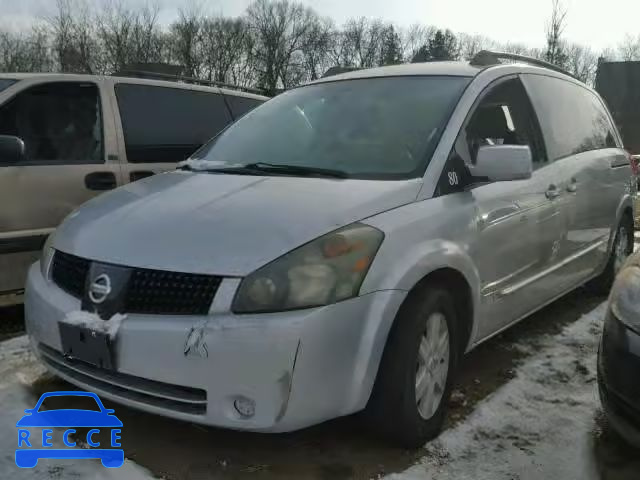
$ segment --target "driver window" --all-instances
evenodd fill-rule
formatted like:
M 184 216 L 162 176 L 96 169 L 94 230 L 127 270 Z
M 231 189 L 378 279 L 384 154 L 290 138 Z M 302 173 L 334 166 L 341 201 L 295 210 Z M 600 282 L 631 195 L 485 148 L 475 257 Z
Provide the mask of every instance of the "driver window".
M 71 164 L 95 164 L 104 162 L 103 149 L 103 130 L 98 87 L 91 83 L 60 82 L 37 85 L 21 92 L 0 108 L 0 134 L 18 136 L 24 141 L 27 161 L 34 165 Z
M 488 145 L 528 145 L 531 149 L 534 164 L 534 168 L 540 168 L 546 162 L 546 158 L 535 114 L 528 97 L 519 79 L 515 78 L 502 82 L 487 92 L 466 122 L 459 134 L 449 158 L 448 166 L 444 171 L 448 174 L 454 171 L 459 185 L 447 185 L 447 181 L 440 182 L 444 190 L 454 188 L 458 191 L 473 182 L 467 166 L 475 164 L 478 151 L 481 146 Z

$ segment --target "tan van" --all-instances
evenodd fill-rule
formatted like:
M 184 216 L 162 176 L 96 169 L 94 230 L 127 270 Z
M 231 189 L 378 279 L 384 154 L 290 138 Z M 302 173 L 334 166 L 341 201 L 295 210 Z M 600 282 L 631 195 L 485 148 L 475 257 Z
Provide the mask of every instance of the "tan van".
M 265 97 L 238 90 L 148 79 L 48 74 L 1 74 L 0 79 L 0 305 L 20 301 L 28 266 L 36 260 L 47 237 L 65 216 L 81 204 L 100 193 L 174 167 L 238 117 L 265 101 Z

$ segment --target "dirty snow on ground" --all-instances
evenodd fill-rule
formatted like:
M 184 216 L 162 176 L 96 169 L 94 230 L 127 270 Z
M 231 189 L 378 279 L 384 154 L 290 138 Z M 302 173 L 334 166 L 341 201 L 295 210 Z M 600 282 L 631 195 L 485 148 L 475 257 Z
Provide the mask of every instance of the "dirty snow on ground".
M 593 434 L 599 402 L 597 396 L 596 369 L 597 345 L 606 308 L 603 304 L 555 336 L 548 336 L 535 346 L 537 350 L 518 370 L 517 376 L 481 403 L 465 422 L 442 434 L 440 438 L 427 446 L 427 455 L 419 463 L 403 473 L 388 476 L 392 480 L 437 479 L 474 480 L 601 479 L 593 460 Z
M 14 456 L 18 436 L 16 423 L 24 414 L 24 409 L 33 408 L 38 399 L 31 391 L 30 386 L 44 374 L 44 369 L 35 360 L 30 352 L 26 336 L 11 339 L 0 343 L 0 479 L 60 480 L 64 479 L 103 480 L 116 479 L 139 480 L 153 478 L 152 474 L 127 459 L 121 468 L 109 469 L 102 466 L 99 460 L 40 460 L 34 469 L 21 469 L 16 466 Z M 60 432 L 54 432 L 54 448 L 62 448 L 61 436 Z M 126 436 L 126 425 L 122 434 Z

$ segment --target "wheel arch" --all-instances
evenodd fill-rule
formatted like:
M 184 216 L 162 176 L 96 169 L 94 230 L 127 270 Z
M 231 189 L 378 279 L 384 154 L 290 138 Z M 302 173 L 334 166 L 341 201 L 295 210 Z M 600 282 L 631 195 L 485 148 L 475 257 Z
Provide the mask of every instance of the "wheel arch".
M 367 404 L 377 380 L 380 367 L 390 334 L 397 319 L 410 294 L 428 282 L 443 283 L 455 292 L 462 292 L 463 301 L 456 305 L 464 321 L 459 348 L 460 354 L 466 353 L 477 331 L 477 321 L 480 298 L 480 281 L 478 272 L 466 248 L 453 242 L 444 240 L 432 240 L 413 245 L 410 249 L 396 249 L 384 257 L 384 262 L 374 263 L 361 289 L 360 295 L 383 291 L 394 291 L 402 294 L 393 305 L 387 305 L 387 312 L 369 322 L 360 344 L 358 356 L 366 366 L 362 375 L 355 377 L 359 386 L 354 388 L 347 403 L 354 407 L 351 412 L 363 407 Z
M 458 341 L 458 350 L 461 357 L 467 351 L 477 327 L 475 320 L 476 305 L 474 295 L 474 288 L 466 275 L 459 269 L 449 266 L 440 266 L 429 271 L 415 281 L 396 310 L 392 320 L 384 330 L 384 338 L 379 339 L 381 348 L 377 349 L 377 353 L 370 359 L 374 364 L 370 365 L 372 376 L 364 398 L 361 397 L 362 407 L 369 400 L 378 377 L 379 371 L 391 332 L 403 308 L 409 300 L 412 293 L 416 293 L 430 284 L 445 285 L 456 292 L 456 300 L 457 325 L 462 333 Z M 382 336 L 383 332 L 378 332 Z
M 459 270 L 449 267 L 444 267 L 435 270 L 424 276 L 412 289 L 409 293 L 405 302 L 413 292 L 417 292 L 424 288 L 428 288 L 431 285 L 444 286 L 446 290 L 452 292 L 455 300 L 456 318 L 456 322 L 458 330 L 458 352 L 462 355 L 467 351 L 474 329 L 474 316 L 475 308 L 472 289 L 467 279 Z
M 632 224 L 635 228 L 635 221 L 633 209 L 633 201 L 631 195 L 625 194 L 621 200 L 617 208 L 616 217 L 616 222 L 612 226 L 611 232 L 608 244 L 607 252 L 611 253 L 615 239 L 615 235 L 618 228 L 620 224 L 623 220 L 625 216 L 629 216 Z

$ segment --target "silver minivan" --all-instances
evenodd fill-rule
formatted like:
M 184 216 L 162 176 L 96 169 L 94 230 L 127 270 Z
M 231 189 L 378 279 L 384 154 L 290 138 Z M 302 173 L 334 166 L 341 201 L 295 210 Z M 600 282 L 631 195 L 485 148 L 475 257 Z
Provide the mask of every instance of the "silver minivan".
M 18 74 L 0 74 L 0 303 L 14 302 L 20 298 L 10 294 L 18 294 L 23 290 L 28 266 L 36 260 L 47 236 L 73 209 L 99 193 L 162 171 L 175 168 L 176 162 L 183 160 L 235 119 L 266 100 L 266 98 L 241 91 L 146 79 L 89 76 L 83 75 Z
M 470 63 L 439 62 L 386 67 L 337 75 L 288 91 L 250 112 L 184 162 L 180 170 L 142 180 L 95 199 L 69 216 L 46 244 L 41 261 L 30 269 L 26 297 L 26 325 L 35 353 L 52 372 L 76 385 L 135 408 L 195 423 L 262 432 L 290 431 L 359 411 L 377 431 L 401 445 L 416 446 L 439 434 L 455 374 L 463 354 L 559 297 L 584 284 L 605 290 L 632 247 L 631 168 L 619 135 L 599 95 L 579 81 L 537 61 L 515 56 L 516 63 L 500 64 L 503 55 L 485 53 Z

